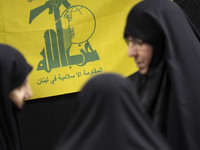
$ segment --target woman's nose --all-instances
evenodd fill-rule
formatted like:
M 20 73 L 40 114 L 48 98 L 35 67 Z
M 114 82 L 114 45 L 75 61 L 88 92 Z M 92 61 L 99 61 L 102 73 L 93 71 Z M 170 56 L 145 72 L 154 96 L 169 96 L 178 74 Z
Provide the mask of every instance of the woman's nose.
M 136 57 L 137 55 L 137 49 L 136 45 L 135 45 L 131 43 L 129 43 L 128 48 L 128 56 L 131 57 Z

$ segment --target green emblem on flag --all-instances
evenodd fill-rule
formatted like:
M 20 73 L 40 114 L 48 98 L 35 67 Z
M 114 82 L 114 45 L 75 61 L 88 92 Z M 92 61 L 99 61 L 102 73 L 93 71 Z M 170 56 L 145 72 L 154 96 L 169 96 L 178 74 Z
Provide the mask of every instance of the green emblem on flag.
M 49 73 L 53 68 L 57 68 L 74 65 L 83 66 L 90 62 L 100 60 L 97 51 L 93 49 L 89 41 L 95 31 L 96 25 L 96 20 L 94 14 L 87 7 L 80 5 L 76 5 L 72 6 L 67 0 L 48 0 L 45 4 L 34 9 L 30 11 L 29 25 L 42 13 L 47 9 L 49 9 L 49 14 L 54 15 L 56 30 L 50 29 L 46 30 L 44 34 L 45 44 L 40 54 L 42 55 L 43 59 L 39 62 L 37 67 L 37 71 L 44 70 Z M 80 38 L 76 38 L 77 34 L 76 30 L 70 25 L 74 18 L 76 20 L 77 13 L 80 18 L 85 13 L 89 14 L 92 21 L 93 26 L 91 32 L 88 33 Z M 80 47 L 83 43 L 85 48 L 80 48 L 80 54 L 74 55 L 70 55 L 70 51 L 73 44 L 78 44 Z M 68 28 L 63 28 L 61 19 L 63 16 L 68 23 Z M 66 8 L 62 14 L 60 12 L 60 6 L 62 5 Z

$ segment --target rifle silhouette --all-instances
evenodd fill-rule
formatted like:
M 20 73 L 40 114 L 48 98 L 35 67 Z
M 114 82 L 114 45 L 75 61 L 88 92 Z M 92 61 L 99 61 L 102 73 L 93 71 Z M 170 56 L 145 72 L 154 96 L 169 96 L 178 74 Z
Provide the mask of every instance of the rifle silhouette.
M 53 12 L 53 7 L 55 7 L 55 6 L 51 4 L 50 0 L 48 1 L 43 5 L 36 8 L 30 11 L 29 25 L 30 24 L 31 24 L 34 19 L 44 11 L 47 9 L 49 9 L 49 14 L 52 14 Z M 71 4 L 66 0 L 59 0 L 58 7 L 62 4 L 64 5 L 67 10 L 69 8 Z
M 50 3 L 50 1 L 48 1 L 43 5 L 38 7 L 30 11 L 29 25 L 30 24 L 31 24 L 34 19 L 44 11 L 49 8 L 49 14 L 52 14 L 53 12 L 53 7 Z

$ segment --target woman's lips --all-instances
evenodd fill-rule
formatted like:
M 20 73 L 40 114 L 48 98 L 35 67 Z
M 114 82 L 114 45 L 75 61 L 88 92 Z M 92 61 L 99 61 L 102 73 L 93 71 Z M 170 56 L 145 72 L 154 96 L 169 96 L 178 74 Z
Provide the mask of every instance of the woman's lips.
M 141 63 L 136 63 L 138 68 L 142 67 L 141 66 Z

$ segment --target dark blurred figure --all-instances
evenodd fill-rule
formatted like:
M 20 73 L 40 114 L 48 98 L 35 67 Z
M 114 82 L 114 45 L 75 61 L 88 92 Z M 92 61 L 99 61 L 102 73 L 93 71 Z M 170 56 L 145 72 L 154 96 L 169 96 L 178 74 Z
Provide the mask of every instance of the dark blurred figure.
M 139 101 L 136 90 L 129 80 L 118 75 L 110 74 L 102 74 L 104 75 L 99 75 L 93 78 L 85 85 L 80 93 L 79 98 L 77 102 L 78 106 L 77 111 L 71 123 L 67 128 L 65 133 L 57 145 L 55 150 L 169 150 L 168 145 L 159 133 L 156 127 L 152 125 L 152 121 L 150 119 L 144 111 Z
M 27 63 L 25 59 L 18 51 L 11 47 L 4 45 L 0 45 L 0 150 L 20 150 L 22 149 L 21 140 L 19 133 L 18 123 L 16 115 L 19 110 L 22 109 L 24 103 L 24 99 L 29 98 L 32 96 L 32 92 L 30 87 L 28 83 L 28 75 L 32 69 L 32 67 Z

